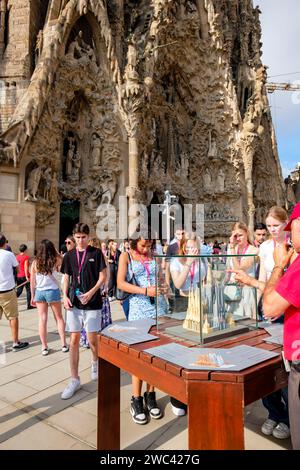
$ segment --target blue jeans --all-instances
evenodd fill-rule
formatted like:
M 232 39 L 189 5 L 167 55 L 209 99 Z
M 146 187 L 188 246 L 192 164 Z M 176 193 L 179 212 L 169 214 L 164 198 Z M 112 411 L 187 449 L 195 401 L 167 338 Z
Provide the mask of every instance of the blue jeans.
M 264 406 L 269 412 L 268 418 L 278 423 L 281 422 L 289 426 L 288 398 L 288 387 L 286 387 L 277 391 L 263 398 L 262 401 Z

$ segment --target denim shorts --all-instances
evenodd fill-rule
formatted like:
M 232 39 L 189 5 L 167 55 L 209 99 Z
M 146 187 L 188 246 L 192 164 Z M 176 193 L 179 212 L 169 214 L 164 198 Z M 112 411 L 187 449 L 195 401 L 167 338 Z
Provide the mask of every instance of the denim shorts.
M 61 299 L 60 289 L 55 289 L 41 290 L 37 289 L 35 293 L 34 301 L 37 302 L 43 302 L 50 303 L 59 302 Z

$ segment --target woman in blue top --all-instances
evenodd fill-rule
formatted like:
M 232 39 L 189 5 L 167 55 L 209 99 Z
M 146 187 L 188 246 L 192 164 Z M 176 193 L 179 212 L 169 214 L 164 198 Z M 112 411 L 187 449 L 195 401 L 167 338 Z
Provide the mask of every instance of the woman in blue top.
M 129 299 L 129 321 L 156 317 L 156 308 L 154 298 L 157 294 L 155 283 L 155 261 L 152 256 L 151 246 L 153 241 L 140 238 L 131 242 L 130 252 L 121 254 L 119 260 L 119 264 L 117 280 L 117 286 L 121 290 L 132 294 Z M 134 422 L 138 424 L 147 424 L 147 411 L 153 419 L 158 419 L 162 417 L 162 413 L 157 404 L 153 385 L 147 384 L 147 390 L 144 394 L 145 408 L 142 395 L 141 397 L 142 381 L 137 377 L 132 375 L 133 393 L 130 411 Z M 137 285 L 133 285 L 127 281 L 132 278 L 133 272 Z

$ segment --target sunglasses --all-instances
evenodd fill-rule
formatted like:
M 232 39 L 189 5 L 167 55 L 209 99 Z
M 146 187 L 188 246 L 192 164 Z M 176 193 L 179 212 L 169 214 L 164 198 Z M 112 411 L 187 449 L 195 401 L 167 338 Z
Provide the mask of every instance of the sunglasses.
M 64 242 L 68 245 L 73 244 L 73 242 L 71 241 L 66 241 Z

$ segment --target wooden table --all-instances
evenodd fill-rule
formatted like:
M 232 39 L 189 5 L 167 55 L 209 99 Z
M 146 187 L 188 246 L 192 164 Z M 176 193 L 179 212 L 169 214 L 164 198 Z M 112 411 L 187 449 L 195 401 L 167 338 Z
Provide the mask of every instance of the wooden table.
M 145 349 L 173 342 L 192 347 L 200 345 L 179 340 L 164 333 L 164 327 L 158 333 L 154 326 L 150 332 L 160 338 L 158 340 L 129 346 L 99 334 L 98 350 L 99 364 L 97 437 L 97 450 L 120 450 L 120 369 L 138 377 L 188 405 L 188 445 L 190 450 L 233 450 L 244 449 L 244 407 L 249 404 L 287 385 L 287 376 L 282 363 L 281 355 L 240 372 L 198 371 L 185 369 L 143 352 Z M 278 352 L 282 351 L 278 345 L 264 343 L 263 339 L 270 335 L 263 329 L 258 329 L 241 335 L 209 343 L 209 347 L 231 347 L 244 344 Z M 162 326 L 170 326 L 170 321 Z

